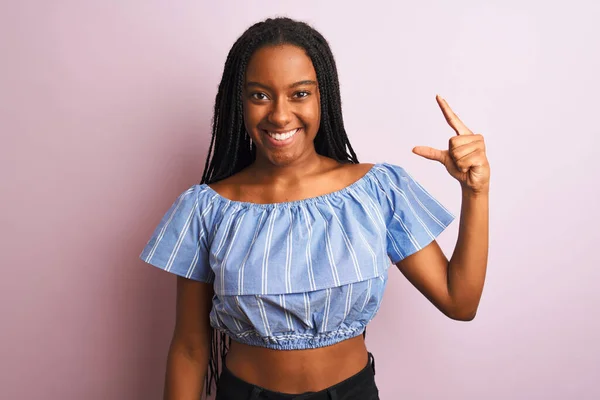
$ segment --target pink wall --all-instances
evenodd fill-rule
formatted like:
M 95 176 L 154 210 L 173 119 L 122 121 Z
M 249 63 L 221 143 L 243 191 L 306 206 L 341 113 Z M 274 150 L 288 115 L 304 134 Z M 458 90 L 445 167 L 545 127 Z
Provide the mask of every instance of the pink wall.
M 446 146 L 451 135 L 433 99 L 437 91 L 446 97 L 471 128 L 486 135 L 492 168 L 492 218 L 489 275 L 478 317 L 471 324 L 448 321 L 397 273 L 392 273 L 384 304 L 369 329 L 368 345 L 377 357 L 377 379 L 383 399 L 600 399 L 600 329 L 597 306 L 600 302 L 599 212 L 598 115 L 600 29 L 593 18 L 600 10 L 596 2 L 569 2 L 569 9 L 531 0 L 523 2 L 420 2 L 418 6 L 389 1 L 383 6 L 312 1 L 295 4 L 272 1 L 241 2 L 153 1 L 27 1 L 2 2 L 0 6 L 0 225 L 0 320 L 0 399 L 160 399 L 165 359 L 173 322 L 174 277 L 143 264 L 137 257 L 160 217 L 178 193 L 200 178 L 209 136 L 210 111 L 225 57 L 230 45 L 249 24 L 270 15 L 285 14 L 312 22 L 330 41 L 339 65 L 347 128 L 362 161 L 387 161 L 403 165 L 452 210 L 459 212 L 459 187 L 441 166 L 410 154 L 414 145 Z M 452 251 L 457 231 L 457 222 L 439 239 L 448 254 Z

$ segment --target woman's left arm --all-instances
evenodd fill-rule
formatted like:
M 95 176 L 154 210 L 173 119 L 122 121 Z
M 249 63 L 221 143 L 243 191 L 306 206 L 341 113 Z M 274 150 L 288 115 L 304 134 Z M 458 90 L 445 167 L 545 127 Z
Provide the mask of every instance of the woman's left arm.
M 485 279 L 488 255 L 489 209 L 489 191 L 490 167 L 486 155 L 483 136 L 473 134 L 452 111 L 446 101 L 438 96 L 437 101 L 448 123 L 458 134 L 449 140 L 449 150 L 440 150 L 422 146 L 414 147 L 413 152 L 428 159 L 441 162 L 446 168 L 450 175 L 461 183 L 462 197 L 459 231 L 456 247 L 449 262 L 436 241 L 417 252 L 400 261 L 396 265 L 409 281 L 441 311 L 452 319 L 468 321 L 475 317 L 482 293 Z

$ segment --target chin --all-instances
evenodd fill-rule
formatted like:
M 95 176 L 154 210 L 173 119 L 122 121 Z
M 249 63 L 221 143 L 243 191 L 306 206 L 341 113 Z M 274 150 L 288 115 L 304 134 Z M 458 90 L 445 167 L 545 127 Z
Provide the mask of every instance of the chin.
M 285 167 L 293 164 L 303 158 L 308 154 L 315 151 L 314 148 L 307 148 L 306 137 L 304 136 L 296 136 L 296 142 L 291 144 L 290 146 L 286 146 L 279 148 L 274 147 L 268 143 L 264 143 L 264 136 L 260 136 L 260 140 L 255 140 L 255 144 L 257 145 L 257 157 L 265 161 L 274 166 L 281 167 Z
M 293 154 L 288 153 L 290 152 L 282 153 L 277 154 L 277 153 L 266 154 L 266 158 L 269 162 L 275 166 L 281 167 L 285 167 L 290 165 L 300 158 L 299 155 Z

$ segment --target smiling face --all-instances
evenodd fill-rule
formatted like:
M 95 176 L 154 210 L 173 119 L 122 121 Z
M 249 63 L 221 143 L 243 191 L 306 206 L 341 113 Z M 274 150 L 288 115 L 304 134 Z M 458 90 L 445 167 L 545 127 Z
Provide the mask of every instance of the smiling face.
M 256 146 L 257 162 L 266 162 L 276 166 L 288 166 L 295 162 L 317 156 L 313 141 L 319 129 L 320 123 L 320 101 L 316 73 L 311 60 L 302 48 L 287 44 L 262 47 L 253 54 L 248 63 L 245 79 L 243 93 L 244 122 L 247 131 Z

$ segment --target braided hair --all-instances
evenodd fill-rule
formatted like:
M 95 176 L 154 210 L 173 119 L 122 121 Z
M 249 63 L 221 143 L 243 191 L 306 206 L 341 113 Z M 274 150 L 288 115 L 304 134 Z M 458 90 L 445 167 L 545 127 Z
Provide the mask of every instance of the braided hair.
M 212 136 L 201 183 L 211 183 L 228 177 L 242 170 L 254 161 L 256 154 L 256 149 L 245 129 L 243 117 L 242 92 L 244 83 L 246 68 L 251 57 L 259 48 L 271 45 L 291 44 L 303 48 L 313 64 L 316 73 L 320 95 L 321 123 L 314 141 L 316 152 L 341 162 L 359 163 L 357 157 L 349 141 L 344 127 L 341 108 L 341 100 L 338 77 L 335 61 L 329 45 L 323 36 L 308 24 L 288 18 L 281 17 L 268 19 L 253 25 L 244 32 L 233 45 L 227 57 L 215 101 L 212 125 Z
M 339 83 L 335 61 L 329 45 L 323 36 L 308 24 L 288 18 L 268 18 L 251 26 L 239 37 L 232 47 L 227 57 L 215 101 L 212 125 L 212 136 L 201 183 L 212 183 L 226 178 L 240 171 L 255 161 L 256 149 L 245 129 L 243 114 L 242 93 L 247 65 L 252 55 L 260 48 L 271 45 L 291 44 L 303 49 L 311 60 L 316 73 L 320 96 L 320 125 L 314 141 L 315 149 L 318 154 L 331 158 L 343 163 L 359 163 L 358 159 L 350 143 L 343 124 Z M 223 362 L 229 347 L 231 339 L 224 333 L 211 329 L 211 351 L 205 384 L 206 392 L 210 395 L 213 384 L 218 384 L 219 376 L 219 361 Z

